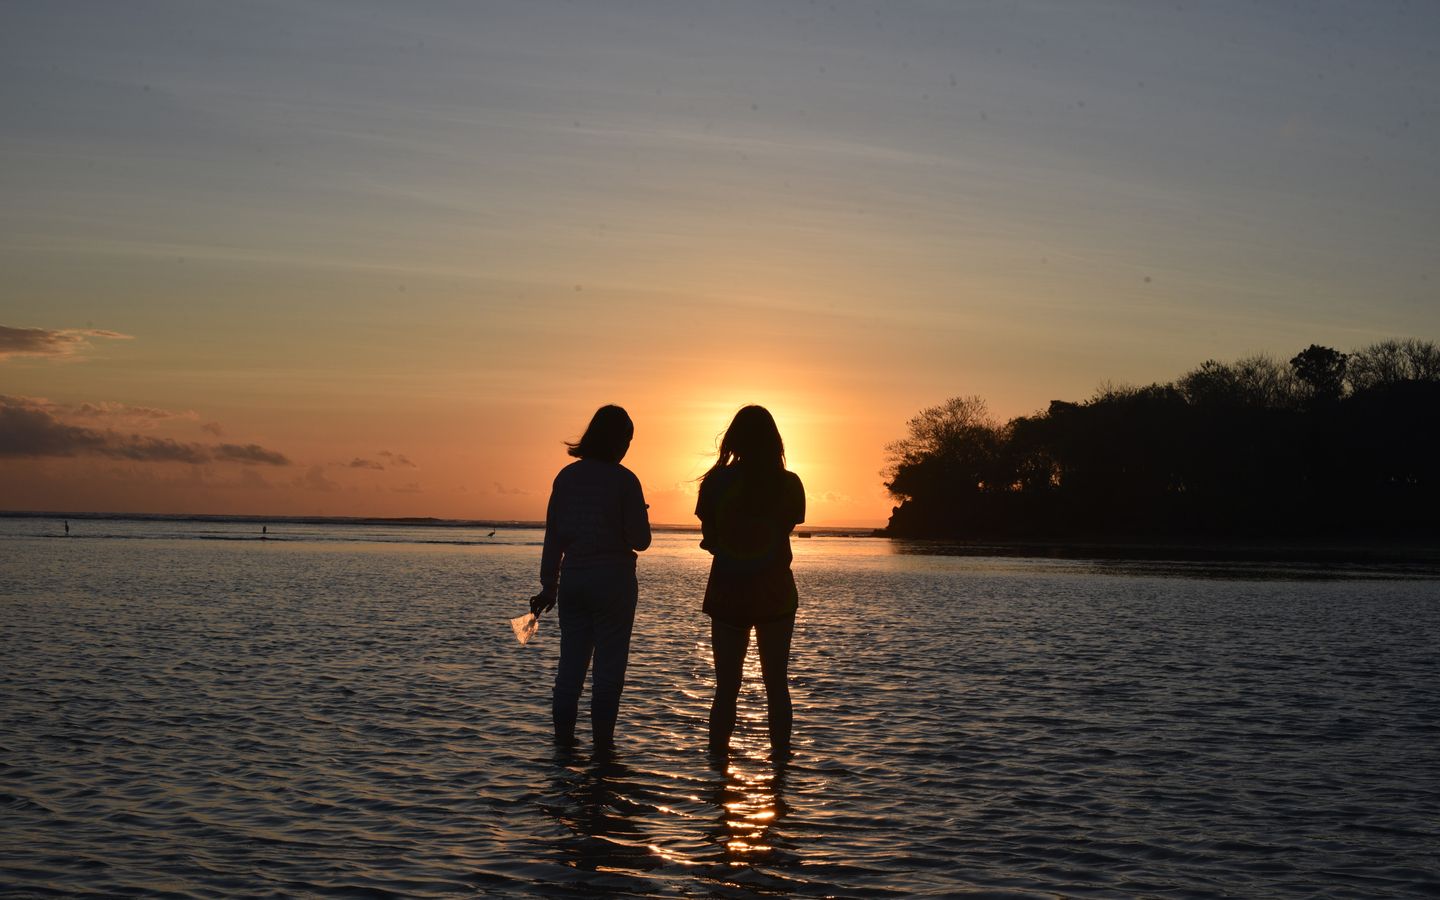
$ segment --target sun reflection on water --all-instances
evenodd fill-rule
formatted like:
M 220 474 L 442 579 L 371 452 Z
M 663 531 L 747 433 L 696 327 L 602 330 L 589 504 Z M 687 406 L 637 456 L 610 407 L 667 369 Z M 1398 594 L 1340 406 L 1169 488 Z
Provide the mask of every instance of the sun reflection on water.
M 742 763 L 733 763 L 727 766 L 725 784 L 721 787 L 719 800 L 721 833 L 727 861 L 734 865 L 747 864 L 776 850 L 771 831 L 787 811 L 783 796 L 785 766 L 772 766 L 764 761 L 746 758 Z

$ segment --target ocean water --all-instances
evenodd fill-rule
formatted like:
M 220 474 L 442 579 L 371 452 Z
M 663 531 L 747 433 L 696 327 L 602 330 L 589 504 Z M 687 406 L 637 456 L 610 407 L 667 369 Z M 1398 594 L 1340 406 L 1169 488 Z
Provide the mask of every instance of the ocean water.
M 548 696 L 559 637 L 552 612 L 528 647 L 517 645 L 507 623 L 534 590 L 540 532 L 387 526 L 278 525 L 263 543 L 254 524 L 74 521 L 68 540 L 53 521 L 0 519 L 0 892 L 23 896 L 688 896 L 947 896 L 1352 897 L 1440 895 L 1440 589 L 1434 571 L 963 557 L 877 539 L 822 537 L 794 541 L 802 602 L 791 663 L 798 752 L 787 766 L 767 763 L 763 695 L 752 651 L 733 759 L 714 768 L 703 753 L 711 679 L 707 620 L 698 612 L 707 562 L 693 534 L 662 533 L 640 562 L 641 601 L 615 759 L 557 755 L 549 745 Z

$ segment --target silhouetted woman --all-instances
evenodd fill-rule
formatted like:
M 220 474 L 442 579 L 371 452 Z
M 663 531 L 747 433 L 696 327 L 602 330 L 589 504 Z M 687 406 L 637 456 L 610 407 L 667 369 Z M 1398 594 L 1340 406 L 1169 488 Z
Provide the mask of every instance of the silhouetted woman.
M 783 442 L 773 418 L 765 408 L 752 405 L 739 410 L 722 438 L 716 463 L 702 478 L 696 512 L 702 523 L 702 548 L 714 555 L 702 608 L 710 618 L 717 691 L 710 711 L 710 751 L 725 755 L 735 726 L 737 701 L 750 631 L 754 629 L 766 691 L 772 758 L 783 759 L 790 754 L 792 715 L 787 669 L 798 599 L 791 568 L 790 532 L 805 518 L 805 496 L 800 478 L 785 469 Z
M 566 748 L 574 744 L 579 698 L 593 657 L 591 696 L 592 737 L 596 750 L 612 750 L 637 601 L 636 552 L 645 550 L 652 541 L 647 509 L 639 479 L 621 464 L 633 437 L 633 423 L 623 408 L 609 404 L 596 411 L 579 442 L 567 443 L 569 455 L 578 458 L 555 477 L 548 506 L 540 575 L 542 590 L 530 602 L 537 615 L 559 602 L 560 656 L 553 692 L 553 717 L 556 743 Z

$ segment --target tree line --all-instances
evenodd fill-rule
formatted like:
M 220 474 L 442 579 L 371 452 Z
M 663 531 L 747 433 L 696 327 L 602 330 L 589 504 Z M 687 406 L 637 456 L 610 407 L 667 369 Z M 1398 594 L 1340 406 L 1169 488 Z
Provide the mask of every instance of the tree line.
M 1046 410 L 998 424 L 979 396 L 960 396 L 922 411 L 908 422 L 906 436 L 888 446 L 884 485 L 897 502 L 885 533 L 896 536 L 982 539 L 1269 538 L 1422 536 L 1440 533 L 1440 348 L 1433 341 L 1386 340 L 1349 353 L 1313 344 L 1284 363 L 1264 354 L 1225 363 L 1210 360 L 1169 383 L 1141 387 L 1105 385 L 1084 402 L 1053 401 Z

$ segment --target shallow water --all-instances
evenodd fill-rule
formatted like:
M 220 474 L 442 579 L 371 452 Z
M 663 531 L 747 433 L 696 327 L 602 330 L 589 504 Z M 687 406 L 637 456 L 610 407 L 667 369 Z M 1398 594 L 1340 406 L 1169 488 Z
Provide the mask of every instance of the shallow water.
M 1161 896 L 1433 896 L 1439 892 L 1440 810 L 1440 581 L 1406 572 L 1329 570 L 954 557 L 896 551 L 886 540 L 822 538 L 795 542 L 802 603 L 791 666 L 798 750 L 789 766 L 767 764 L 763 698 L 752 653 L 733 759 L 714 769 L 702 753 L 711 682 L 707 622 L 698 612 L 706 562 L 690 534 L 663 534 L 641 560 L 641 605 L 615 760 L 556 756 L 548 742 L 548 690 L 557 644 L 553 612 L 529 646 L 518 646 L 507 623 L 534 589 L 538 531 L 290 526 L 260 543 L 251 524 L 72 522 L 75 536 L 57 539 L 53 522 L 0 519 L 0 886 L 16 895 L 428 895 L 432 894 L 701 896 L 1128 895 Z

